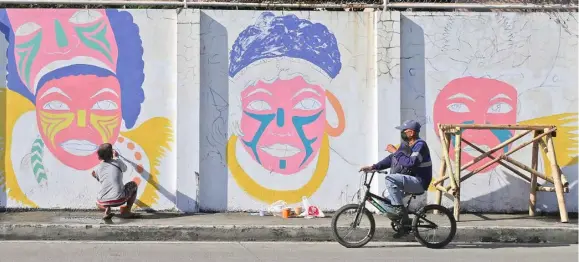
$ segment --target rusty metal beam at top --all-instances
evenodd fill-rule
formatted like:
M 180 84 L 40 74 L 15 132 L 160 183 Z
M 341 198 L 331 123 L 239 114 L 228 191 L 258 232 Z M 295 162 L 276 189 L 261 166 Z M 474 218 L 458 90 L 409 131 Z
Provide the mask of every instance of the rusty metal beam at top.
M 440 128 L 444 130 L 447 129 L 453 129 L 457 128 L 464 129 L 493 129 L 514 130 L 538 130 L 542 131 L 548 129 L 556 128 L 556 126 L 550 125 L 504 125 L 484 124 L 440 124 Z

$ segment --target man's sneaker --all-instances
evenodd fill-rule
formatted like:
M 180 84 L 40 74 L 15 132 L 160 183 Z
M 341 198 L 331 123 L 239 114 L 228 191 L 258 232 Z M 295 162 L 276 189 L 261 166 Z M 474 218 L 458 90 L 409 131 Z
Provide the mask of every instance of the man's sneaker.
M 400 226 L 399 230 L 395 233 L 393 237 L 395 238 L 399 238 L 404 236 L 408 234 L 410 230 L 409 230 L 411 225 L 411 221 L 408 217 L 406 210 L 403 206 L 391 206 L 389 205 L 384 208 L 387 212 L 386 214 L 389 219 L 395 223 L 399 224 Z
M 412 221 L 407 217 L 404 218 L 400 220 L 396 222 L 398 222 L 400 226 L 398 231 L 394 233 L 393 238 L 397 239 L 407 235 L 409 234 Z
M 405 209 L 403 206 L 399 206 L 385 205 L 384 208 L 386 210 L 386 214 L 389 219 L 393 221 L 397 221 L 405 217 L 406 210 Z

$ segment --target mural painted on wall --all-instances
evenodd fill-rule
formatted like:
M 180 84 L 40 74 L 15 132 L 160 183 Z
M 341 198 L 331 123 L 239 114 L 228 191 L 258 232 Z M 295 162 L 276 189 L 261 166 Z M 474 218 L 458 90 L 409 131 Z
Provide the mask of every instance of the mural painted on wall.
M 326 176 L 330 159 L 330 137 L 340 136 L 346 127 L 345 117 L 341 104 L 327 88 L 332 80 L 339 74 L 342 67 L 341 57 L 336 38 L 323 24 L 317 23 L 291 15 L 276 16 L 272 13 L 266 12 L 260 15 L 255 22 L 240 33 L 231 48 L 229 60 L 229 75 L 233 84 L 230 88 L 233 103 L 229 105 L 232 110 L 240 110 L 239 114 L 232 114 L 233 132 L 229 139 L 227 150 L 227 160 L 230 173 L 239 186 L 253 198 L 266 203 L 283 200 L 289 203 L 295 203 L 301 201 L 302 196 L 311 196 L 320 187 Z M 326 110 L 335 110 L 339 121 L 338 126 L 331 126 L 326 119 Z M 274 184 L 284 184 L 299 185 L 291 190 L 276 189 Z
M 440 92 L 435 101 L 433 113 L 434 123 L 479 124 L 489 124 L 556 125 L 558 129 L 557 136 L 554 140 L 558 162 L 561 167 L 576 165 L 578 152 L 577 147 L 577 113 L 568 113 L 558 114 L 517 122 L 517 102 L 519 95 L 516 88 L 504 82 L 488 78 L 462 77 L 449 82 Z M 513 137 L 515 131 L 507 130 L 466 130 L 461 134 L 464 138 L 484 150 L 488 150 Z M 463 163 L 468 163 L 481 154 L 469 146 L 464 146 L 461 156 Z M 550 165 L 544 152 L 541 149 L 544 171 L 549 177 L 551 173 Z M 488 157 L 467 169 L 472 171 L 491 161 Z M 508 152 L 511 144 L 493 154 L 495 156 Z M 482 171 L 487 172 L 497 167 L 499 163 L 494 163 Z M 451 150 L 454 150 L 454 141 L 451 141 Z M 437 133 L 437 125 L 433 124 L 435 131 Z M 455 155 L 450 154 L 453 161 Z
M 96 155 L 97 146 L 108 141 L 132 166 L 124 182 L 132 180 L 139 184 L 138 205 L 146 207 L 155 204 L 158 198 L 154 185 L 159 174 L 157 167 L 171 140 L 171 126 L 168 119 L 161 117 L 151 118 L 136 125 L 143 101 L 147 99 L 143 90 L 144 74 L 143 49 L 138 27 L 129 12 L 113 10 L 60 9 L 56 10 L 26 9 L 6 9 L 0 11 L 0 27 L 8 43 L 7 55 L 7 89 L 3 88 L 0 92 L 6 92 L 7 99 L 5 187 L 9 197 L 21 205 L 29 207 L 53 207 L 54 203 L 67 203 L 73 201 L 82 201 L 87 188 L 99 188 L 90 177 L 90 172 L 99 162 Z
M 562 169 L 578 164 L 578 115 L 576 110 L 577 96 L 576 86 L 577 48 L 575 17 L 570 14 L 562 14 L 555 19 L 547 14 L 536 14 L 529 16 L 512 13 L 489 14 L 467 13 L 456 19 L 441 16 L 427 17 L 411 17 L 415 30 L 424 32 L 426 45 L 424 57 L 427 95 L 433 102 L 428 101 L 432 114 L 426 113 L 433 133 L 439 140 L 436 123 L 461 124 L 487 124 L 556 125 L 558 129 L 557 136 L 554 140 L 557 160 Z M 462 133 L 464 138 L 484 149 L 490 149 L 514 136 L 515 131 L 499 130 L 467 130 Z M 461 159 L 465 164 L 481 154 L 463 143 Z M 552 171 L 546 156 L 541 149 L 539 168 L 550 177 Z M 500 175 L 493 181 L 486 181 L 495 191 L 505 183 Z M 496 163 L 486 168 L 481 172 L 499 174 L 500 164 Z M 487 158 L 468 168 L 471 172 L 492 160 Z M 493 155 L 496 156 L 508 152 L 511 148 L 507 146 Z M 571 180 L 575 180 L 576 171 L 569 170 Z M 530 162 L 530 157 L 524 157 L 523 161 Z M 530 152 L 522 150 L 523 154 L 530 156 Z M 484 184 L 483 180 L 479 180 L 477 186 Z M 505 198 L 515 198 L 510 195 L 504 195 Z M 408 41 L 418 41 L 419 37 Z M 454 150 L 454 140 L 450 149 Z M 455 154 L 449 154 L 453 160 Z

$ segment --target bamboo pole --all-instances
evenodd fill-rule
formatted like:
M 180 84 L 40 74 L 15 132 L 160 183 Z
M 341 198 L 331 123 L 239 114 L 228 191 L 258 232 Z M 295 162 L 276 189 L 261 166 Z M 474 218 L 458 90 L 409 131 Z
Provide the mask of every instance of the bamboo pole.
M 461 181 L 463 181 L 478 173 L 486 168 L 491 165 L 501 160 L 502 159 L 504 159 L 505 155 L 508 155 L 516 152 L 522 148 L 523 148 L 525 144 L 522 144 L 512 149 L 504 155 L 502 155 L 499 157 L 495 159 L 488 162 L 481 167 L 477 168 L 461 178 Z M 514 142 L 522 137 L 520 133 L 519 135 L 513 137 L 506 141 L 510 141 L 510 143 Z
M 532 181 L 531 180 L 530 178 L 526 176 L 521 172 L 517 170 L 509 165 L 508 165 L 502 161 L 499 160 L 498 163 L 504 167 L 508 169 L 512 172 L 516 174 L 528 182 Z M 463 138 L 463 142 L 470 146 L 474 149 L 481 153 L 485 153 L 485 151 L 480 148 L 479 147 L 464 139 Z M 487 156 L 493 160 L 495 159 L 495 157 L 491 155 Z M 536 186 L 536 181 L 535 184 Z
M 453 124 L 451 125 L 442 125 L 442 128 L 448 128 L 471 129 L 489 129 L 510 130 L 541 130 L 554 128 L 554 126 L 540 125 L 503 125 L 481 124 Z
M 567 187 L 569 184 L 565 176 L 560 168 L 558 166 L 559 172 L 561 175 L 561 182 L 563 186 L 563 187 Z M 545 142 L 541 139 L 542 140 L 538 140 L 540 147 L 546 155 L 548 153 L 547 146 Z M 548 182 L 553 182 L 551 181 L 550 181 Z
M 442 191 L 438 188 L 442 188 L 442 187 L 437 185 L 439 184 L 437 183 L 432 184 L 438 189 L 435 196 L 435 204 L 440 205 L 441 205 L 443 191 Z M 444 155 L 441 161 L 441 166 L 439 172 L 440 179 L 442 179 L 445 177 L 447 177 L 446 172 L 446 167 L 447 169 L 446 162 Z M 450 142 L 448 139 L 444 139 L 447 137 L 443 135 L 444 136 L 440 136 L 441 139 L 441 143 L 442 143 L 446 146 L 443 146 L 443 150 L 448 150 Z M 439 214 L 438 210 L 434 210 L 434 214 Z M 448 193 L 445 189 L 444 192 Z M 445 184 L 443 182 L 442 186 Z M 440 135 L 440 131 L 439 134 Z
M 547 156 L 551 165 L 552 174 L 553 182 L 555 189 L 562 223 L 568 223 L 568 216 L 565 204 L 564 196 L 563 187 L 561 180 L 561 174 L 559 171 L 559 169 L 554 149 L 553 137 L 550 133 L 546 138 L 547 148 L 548 152 Z M 547 129 L 544 130 L 547 132 Z
M 536 191 L 549 192 L 556 192 L 556 188 L 554 187 L 537 186 L 536 189 Z M 569 193 L 569 189 L 568 187 L 564 187 L 563 190 L 564 193 Z
M 512 130 L 541 130 L 553 128 L 555 126 L 539 125 L 499 125 L 477 124 L 456 124 L 454 125 L 442 125 L 442 128 L 449 128 L 472 129 L 491 129 Z
M 433 182 L 434 187 L 435 186 L 443 182 L 450 177 L 447 175 L 445 175 L 441 177 Z M 441 163 L 442 161 L 445 166 L 446 164 L 445 162 L 444 159 L 441 159 Z
M 530 189 L 529 210 L 529 216 L 535 216 L 536 206 L 536 196 L 537 188 L 539 187 L 536 186 L 537 180 L 537 175 L 531 173 Z M 538 166 L 538 141 L 534 141 L 533 143 L 532 150 L 532 155 L 531 168 L 535 170 L 537 170 Z M 540 131 L 534 131 L 533 137 L 536 138 L 539 134 Z
M 442 146 L 443 156 L 445 162 L 447 167 L 448 176 L 450 177 L 453 176 L 453 171 L 451 167 L 449 152 L 450 138 L 450 134 L 448 134 L 441 129 L 441 125 L 439 123 L 439 134 L 443 140 Z M 451 188 L 455 189 L 456 185 L 452 179 L 451 180 L 451 184 L 449 188 L 450 189 Z
M 500 157 L 502 158 L 506 161 L 518 167 L 547 181 L 552 182 L 553 182 L 552 178 L 547 177 L 545 174 L 539 172 L 516 160 L 512 158 L 507 156 L 508 155 L 504 155 Z
M 492 153 L 493 153 L 498 150 L 517 140 L 527 134 L 528 134 L 528 132 L 524 132 L 526 133 L 520 134 L 516 137 L 510 138 L 515 140 L 508 140 L 496 146 L 489 151 L 488 152 L 482 151 L 478 151 L 484 154 L 472 160 L 461 168 L 461 172 L 465 170 L 469 167 L 479 162 L 485 157 L 489 157 L 494 160 L 495 159 L 494 157 L 490 157 Z M 437 185 L 443 181 L 449 178 L 450 177 L 446 175 L 442 177 L 433 182 L 433 185 Z M 520 147 L 519 149 L 533 142 L 534 141 L 530 141 L 518 146 Z M 469 144 L 473 148 L 473 144 L 463 139 L 464 142 Z M 507 165 L 501 164 L 510 170 L 514 170 Z M 498 161 L 500 165 L 500 163 L 502 162 Z M 527 179 L 525 175 L 525 179 Z M 540 138 L 535 138 L 538 139 Z
M 460 215 L 460 197 L 461 191 L 460 186 L 461 164 L 461 149 L 462 137 L 461 132 L 463 131 L 459 128 L 455 134 L 454 133 L 455 138 L 455 142 L 454 147 L 455 153 L 454 174 L 451 180 L 456 186 L 456 193 L 454 199 L 454 216 L 456 221 L 460 221 L 459 217 Z
M 487 152 L 485 152 L 481 155 L 475 158 L 468 163 L 463 166 L 462 170 L 464 170 L 473 165 L 479 162 L 483 159 L 491 155 L 495 152 L 501 149 L 515 141 L 523 137 L 529 133 L 533 131 L 529 130 L 528 130 L 527 131 L 517 135 L 492 148 L 492 149 Z

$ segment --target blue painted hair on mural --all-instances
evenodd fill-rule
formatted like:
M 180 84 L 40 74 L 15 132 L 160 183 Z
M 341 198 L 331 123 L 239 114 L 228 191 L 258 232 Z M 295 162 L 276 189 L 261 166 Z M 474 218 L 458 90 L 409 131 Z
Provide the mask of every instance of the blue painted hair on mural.
M 286 57 L 302 59 L 310 62 L 326 72 L 331 78 L 335 78 L 341 69 L 342 66 L 337 41 L 334 35 L 323 25 L 319 23 L 313 23 L 308 20 L 301 19 L 294 15 L 276 16 L 270 12 L 263 12 L 255 23 L 251 25 L 241 32 L 232 47 L 230 54 L 229 76 L 233 77 L 239 72 L 252 63 L 262 59 L 282 57 Z
M 44 75 L 39 81 L 38 86 L 41 87 L 46 83 L 52 80 L 60 79 L 61 78 L 70 76 L 87 75 L 93 75 L 99 77 L 103 77 L 114 76 L 114 73 L 106 69 L 98 67 L 93 65 L 77 64 L 71 65 L 56 69 Z
M 127 128 L 132 128 L 135 124 L 141 110 L 141 104 L 144 100 L 144 93 L 142 86 L 144 79 L 144 67 L 142 42 L 140 38 L 138 26 L 133 22 L 133 18 L 131 14 L 125 11 L 120 11 L 112 9 L 107 9 L 106 14 L 110 22 L 111 26 L 118 48 L 118 56 L 116 74 L 113 74 L 107 70 L 87 65 L 73 65 L 65 67 L 50 73 L 42 78 L 43 83 L 49 80 L 75 75 L 91 75 L 102 76 L 115 75 L 119 82 L 121 90 L 122 115 Z M 7 62 L 6 68 L 7 72 L 6 78 L 8 83 L 8 88 L 20 94 L 35 103 L 36 94 L 31 93 L 19 77 L 16 65 L 14 51 L 14 32 L 12 28 L 5 9 L 0 9 L 0 30 L 4 35 L 9 44 L 6 52 Z

